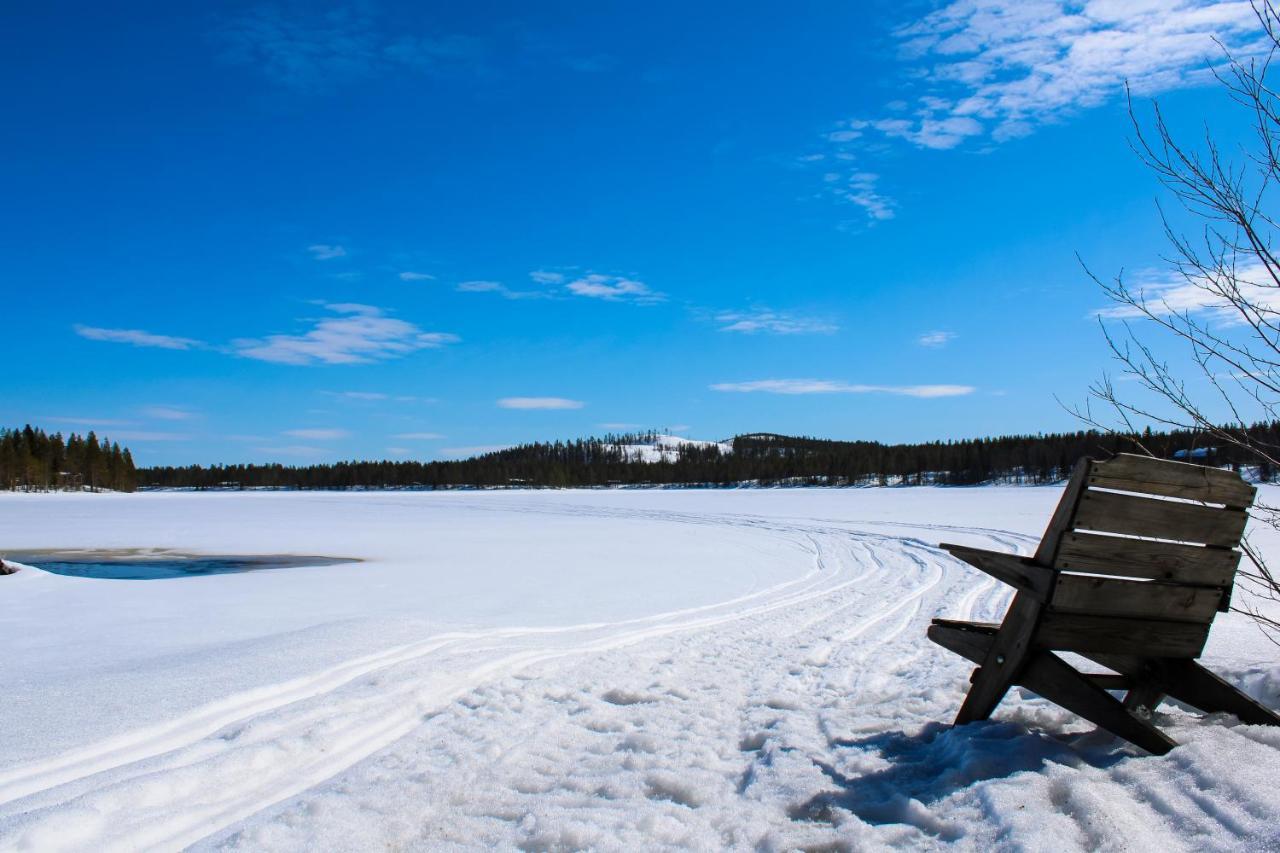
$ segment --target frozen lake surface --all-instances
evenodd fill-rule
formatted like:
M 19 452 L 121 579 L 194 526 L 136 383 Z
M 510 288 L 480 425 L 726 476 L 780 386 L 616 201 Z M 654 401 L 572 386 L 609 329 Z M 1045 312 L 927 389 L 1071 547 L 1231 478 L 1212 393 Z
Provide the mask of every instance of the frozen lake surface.
M 10 554 L 56 549 L 146 549 L 197 555 L 323 554 L 359 563 L 183 576 L 152 584 L 67 576 L 28 568 L 0 579 L 0 687 L 6 722 L 0 729 L 0 849 L 425 849 L 453 845 L 536 849 L 749 848 L 1257 849 L 1280 843 L 1273 817 L 1280 812 L 1280 732 L 1163 707 L 1161 723 L 1183 745 L 1161 758 L 1143 756 L 1040 699 L 1014 690 L 991 723 L 950 730 L 971 666 L 924 638 L 931 617 L 997 619 L 1009 592 L 936 548 L 939 540 L 1024 552 L 1038 540 L 1060 490 L 1054 488 L 386 493 L 196 493 L 0 495 L 0 545 Z M 1274 648 L 1242 617 L 1220 616 L 1205 656 L 1210 665 L 1275 708 L 1280 675 Z

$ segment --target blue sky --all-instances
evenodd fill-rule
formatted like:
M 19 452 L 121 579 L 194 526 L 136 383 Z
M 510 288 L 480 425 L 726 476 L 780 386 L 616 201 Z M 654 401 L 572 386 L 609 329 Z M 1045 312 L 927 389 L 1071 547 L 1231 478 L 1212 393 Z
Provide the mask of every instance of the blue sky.
M 1093 313 L 1105 305 L 1075 256 L 1106 276 L 1125 268 L 1160 284 L 1159 188 L 1130 151 L 1122 87 L 1159 99 L 1182 126 L 1221 122 L 1230 139 L 1230 111 L 1204 69 L 1220 56 L 1211 36 L 1247 53 L 1257 28 L 1246 3 L 959 0 L 953 3 L 647 4 L 221 4 L 215 13 L 180 4 L 31 4 L 6 12 L 4 164 L 0 272 L 6 310 L 0 422 L 105 433 L 131 446 L 140 462 L 323 461 L 349 457 L 438 458 L 525 441 L 657 426 L 708 439 L 754 430 L 896 441 L 1077 428 L 1054 397 L 1077 402 L 1108 363 Z

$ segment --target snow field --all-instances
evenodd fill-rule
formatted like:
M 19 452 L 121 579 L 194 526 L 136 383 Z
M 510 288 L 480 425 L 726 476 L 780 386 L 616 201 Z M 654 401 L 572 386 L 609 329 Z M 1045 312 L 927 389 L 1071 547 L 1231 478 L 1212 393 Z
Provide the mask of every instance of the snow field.
M 1163 758 L 1142 757 L 1052 705 L 1014 691 L 990 724 L 947 728 L 966 687 L 970 664 L 928 643 L 923 632 L 933 615 L 994 620 L 1008 601 L 1006 589 L 937 550 L 938 539 L 1029 551 L 1058 493 L 1052 489 L 904 489 L 784 492 L 578 492 L 403 496 L 379 505 L 389 527 L 417 530 L 432 513 L 443 513 L 462 538 L 492 527 L 513 533 L 596 529 L 610 547 L 591 569 L 565 567 L 587 556 L 580 541 L 522 558 L 550 597 L 498 615 L 479 602 L 442 630 L 440 609 L 419 623 L 395 621 L 397 638 L 418 630 L 412 642 L 378 644 L 380 620 L 345 620 L 337 635 L 321 631 L 329 610 L 287 624 L 291 636 L 341 639 L 326 665 L 257 685 L 247 673 L 281 647 L 229 613 L 212 616 L 241 639 L 193 654 L 207 665 L 233 670 L 243 687 L 150 720 L 139 714 L 104 737 L 61 748 L 65 738 L 27 746 L 23 760 L 0 762 L 0 849 L 414 849 L 485 846 L 513 849 L 878 849 L 889 847 L 985 849 L 1257 849 L 1280 841 L 1273 817 L 1280 812 L 1280 731 L 1197 717 L 1165 705 L 1161 722 L 1183 745 Z M 1206 659 L 1275 707 L 1280 671 L 1252 627 L 1221 616 Z M 71 674 L 54 680 L 27 666 L 28 689 L 69 727 L 91 715 L 53 696 L 61 688 L 93 696 L 97 682 Z M 275 520 L 323 511 L 311 495 L 266 495 Z M 282 569 L 268 584 L 319 583 L 341 594 L 346 578 Z M 382 613 L 403 620 L 394 604 L 421 569 L 392 570 Z M 143 504 L 122 498 L 101 511 L 103 528 L 116 529 Z M 656 536 L 674 545 L 637 563 L 612 552 L 636 548 Z M 69 595 L 51 591 L 40 605 L 24 590 L 18 593 L 52 620 Z M 130 585 L 163 588 L 161 601 L 185 596 L 182 579 Z M 611 584 L 641 598 L 630 610 L 600 587 Z M 132 660 L 144 673 L 159 674 L 154 648 Z M 234 505 L 175 495 L 215 515 Z M 196 548 L 203 533 L 190 530 L 165 545 Z M 343 496 L 343 512 L 361 523 L 360 496 Z M 682 576 L 712 576 L 718 595 Z M 441 526 L 432 532 L 436 549 L 451 551 Z M 339 527 L 330 536 L 352 542 L 352 531 Z

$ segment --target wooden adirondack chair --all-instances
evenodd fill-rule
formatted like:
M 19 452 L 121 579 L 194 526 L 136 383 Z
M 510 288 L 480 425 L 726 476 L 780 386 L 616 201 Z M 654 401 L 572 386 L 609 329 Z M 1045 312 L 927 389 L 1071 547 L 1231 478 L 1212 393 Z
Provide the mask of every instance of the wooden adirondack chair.
M 1034 558 L 943 543 L 951 554 L 1017 589 L 1002 624 L 935 619 L 928 632 L 931 640 L 979 664 L 955 725 L 989 718 L 1011 685 L 1022 686 L 1153 753 L 1165 754 L 1177 743 L 1151 723 L 1151 712 L 1166 695 L 1208 712 L 1230 712 L 1246 723 L 1280 725 L 1280 717 L 1196 663 L 1216 612 L 1227 610 L 1240 553 L 1237 549 L 1256 490 L 1230 471 L 1121 453 L 1109 461 L 1083 460 L 1077 465 Z M 1056 653 L 1075 652 L 1112 671 L 1107 673 L 1082 673 Z M 1112 690 L 1127 691 L 1123 702 L 1110 694 Z

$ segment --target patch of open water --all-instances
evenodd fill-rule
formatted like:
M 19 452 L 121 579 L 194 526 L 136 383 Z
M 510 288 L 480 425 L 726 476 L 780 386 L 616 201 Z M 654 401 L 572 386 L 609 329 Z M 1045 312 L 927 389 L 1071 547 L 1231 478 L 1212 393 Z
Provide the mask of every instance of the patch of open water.
M 359 562 L 355 559 L 297 555 L 203 555 L 136 549 L 115 550 L 49 550 L 7 553 L 5 560 L 36 567 L 49 572 L 67 576 L 119 580 L 151 580 L 274 569 L 323 566 Z

